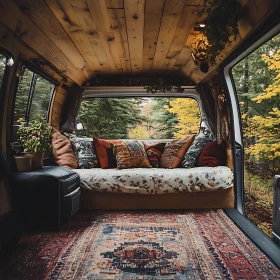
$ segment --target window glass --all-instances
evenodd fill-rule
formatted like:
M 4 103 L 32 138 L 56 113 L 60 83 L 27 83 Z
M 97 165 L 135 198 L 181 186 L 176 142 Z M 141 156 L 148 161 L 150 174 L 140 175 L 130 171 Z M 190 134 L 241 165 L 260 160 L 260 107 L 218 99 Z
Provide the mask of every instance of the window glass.
M 36 75 L 36 83 L 32 101 L 30 109 L 30 115 L 29 120 L 35 119 L 34 118 L 38 115 L 43 116 L 47 121 L 49 105 L 51 100 L 52 92 L 53 94 L 54 85 L 48 81 L 44 79 L 38 75 Z
M 110 139 L 124 139 L 128 138 L 135 139 L 157 139 L 180 138 L 192 134 L 198 134 L 200 126 L 200 112 L 198 104 L 196 100 L 189 98 L 91 98 L 82 101 L 78 117 L 78 121 L 82 123 L 87 135 Z
M 20 79 L 16 95 L 14 111 L 14 124 L 18 124 L 17 121 L 21 118 L 25 119 L 28 122 L 33 119 L 38 115 L 43 116 L 47 121 L 49 106 L 53 92 L 54 86 L 53 84 L 43 78 L 39 75 L 34 73 L 30 70 L 26 69 L 23 75 Z
M 3 79 L 4 74 L 6 67 L 6 62 L 7 60 L 5 56 L 1 54 L 0 55 L 0 87 L 1 87 Z
M 27 108 L 29 93 L 31 85 L 33 74 L 33 72 L 27 69 L 26 69 L 23 76 L 21 77 L 20 77 L 16 95 L 14 111 L 14 124 L 18 124 L 17 121 L 21 118 L 25 119 L 26 112 Z
M 244 168 L 245 180 L 244 184 L 245 190 L 245 207 L 247 217 L 269 236 L 271 236 L 272 227 L 273 195 L 273 180 L 275 175 L 280 173 L 280 97 L 279 93 L 280 83 L 280 35 L 277 35 L 241 61 L 233 68 L 232 72 L 239 101 L 242 120 L 244 149 L 245 153 L 245 164 Z

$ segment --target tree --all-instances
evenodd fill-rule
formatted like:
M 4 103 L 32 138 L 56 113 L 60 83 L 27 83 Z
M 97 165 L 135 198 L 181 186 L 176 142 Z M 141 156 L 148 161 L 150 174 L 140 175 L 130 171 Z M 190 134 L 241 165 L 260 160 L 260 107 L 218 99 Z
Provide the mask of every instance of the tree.
M 1 54 L 0 55 L 0 88 L 2 83 L 2 82 L 4 74 L 4 73 L 6 66 L 6 60 L 7 60 L 5 56 Z
M 143 119 L 140 115 L 141 111 L 139 105 L 141 103 L 141 99 L 135 98 L 94 98 L 87 100 L 83 101 L 80 108 L 78 119 L 83 123 L 87 130 L 87 134 L 90 136 L 95 136 L 101 138 L 113 139 L 118 138 L 128 138 L 128 131 L 135 127 L 135 126 L 143 121 Z
M 26 69 L 23 76 L 19 78 L 19 82 L 16 95 L 14 111 L 14 123 L 17 124 L 17 122 L 20 118 L 24 118 L 25 117 L 28 99 L 29 92 L 31 84 L 31 82 L 33 74 L 30 70 Z
M 259 174 L 263 177 L 275 174 L 279 159 L 279 145 L 280 141 L 279 137 L 280 133 L 279 128 L 279 107 L 280 99 L 279 95 L 280 81 L 280 64 L 279 60 L 280 56 L 279 46 L 280 40 L 279 34 L 269 41 L 247 57 L 233 68 L 233 73 L 235 84 L 240 102 L 240 108 L 242 116 L 242 121 L 243 129 L 246 165 L 249 171 Z
M 38 115 L 43 116 L 44 119 L 47 119 L 48 111 L 48 107 L 50 103 L 51 95 L 53 91 L 53 84 L 44 79 L 38 75 L 36 75 L 36 83 L 34 92 L 31 106 L 30 111 L 30 120 L 36 119 L 37 114 Z
M 128 137 L 131 139 L 148 139 L 149 137 L 149 132 L 148 132 L 146 127 L 142 125 L 138 125 L 138 126 L 128 132 Z
M 170 102 L 175 98 L 155 98 L 151 103 L 151 124 L 153 131 L 153 133 L 152 138 L 156 138 L 171 139 L 175 137 L 174 135 L 177 130 L 176 125 L 178 124 L 178 120 L 176 115 L 172 113 L 167 110 L 170 106 Z
M 175 126 L 178 130 L 174 132 L 174 136 L 178 138 L 181 138 L 191 134 L 197 134 L 199 130 L 200 124 L 200 111 L 196 100 L 189 98 L 176 98 L 170 102 L 170 108 L 166 107 L 167 111 L 173 114 L 177 117 L 179 123 Z

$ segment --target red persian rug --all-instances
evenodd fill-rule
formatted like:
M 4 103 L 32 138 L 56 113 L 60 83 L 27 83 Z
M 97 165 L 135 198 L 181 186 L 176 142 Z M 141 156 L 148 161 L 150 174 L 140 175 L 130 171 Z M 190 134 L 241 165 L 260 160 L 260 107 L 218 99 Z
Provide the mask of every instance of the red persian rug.
M 101 279 L 140 279 L 153 280 L 162 279 L 280 279 L 280 271 L 269 260 L 237 227 L 226 215 L 222 210 L 215 211 L 174 213 L 158 212 L 151 213 L 145 212 L 105 212 L 101 213 L 93 212 L 82 212 L 76 215 L 61 232 L 38 233 L 24 236 L 18 245 L 17 250 L 2 268 L 0 274 L 0 279 Z

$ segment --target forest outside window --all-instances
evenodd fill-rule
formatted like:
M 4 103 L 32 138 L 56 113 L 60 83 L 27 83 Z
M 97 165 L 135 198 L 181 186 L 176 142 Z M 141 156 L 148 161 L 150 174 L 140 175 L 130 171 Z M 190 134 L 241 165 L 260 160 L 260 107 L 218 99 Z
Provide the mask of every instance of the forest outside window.
M 6 67 L 7 60 L 6 56 L 5 56 L 2 54 L 0 54 L 0 89 L 2 84 L 2 83 Z
M 280 36 L 279 34 L 273 38 L 246 57 L 232 68 L 232 72 L 239 102 L 242 121 L 244 150 L 245 154 L 245 162 L 244 171 L 245 179 L 244 183 L 245 193 L 245 208 L 247 217 L 269 236 L 271 236 L 272 227 L 273 193 L 273 180 L 275 175 L 280 174 L 280 93 Z
M 17 125 L 20 118 L 24 119 L 28 124 L 30 120 L 35 119 L 38 115 L 42 116 L 47 121 L 49 111 L 49 107 L 53 93 L 54 89 L 54 85 L 39 75 L 35 73 L 28 69 L 25 69 L 23 76 L 20 78 L 17 90 L 14 109 L 14 125 Z
M 201 119 L 199 106 L 196 100 L 191 98 L 177 98 L 173 97 L 167 98 L 153 97 L 155 98 L 139 97 L 137 98 L 89 98 L 82 101 L 79 112 L 78 119 L 83 125 L 86 132 L 87 136 L 92 137 L 93 136 L 108 139 L 161 139 L 182 138 L 191 134 L 199 134 Z

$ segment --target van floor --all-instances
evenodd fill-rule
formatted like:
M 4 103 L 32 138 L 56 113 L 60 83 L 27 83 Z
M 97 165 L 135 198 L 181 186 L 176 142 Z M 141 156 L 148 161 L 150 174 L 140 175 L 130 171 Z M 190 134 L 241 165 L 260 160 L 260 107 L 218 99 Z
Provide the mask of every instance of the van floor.
M 229 216 L 237 215 L 232 210 L 227 214 L 222 210 L 209 210 L 207 211 L 120 211 L 108 212 L 80 211 L 59 231 L 40 231 L 25 233 L 14 250 L 0 267 L 0 279 L 133 279 L 274 279 L 280 279 L 280 270 L 239 228 Z

